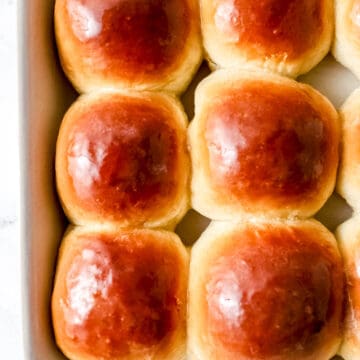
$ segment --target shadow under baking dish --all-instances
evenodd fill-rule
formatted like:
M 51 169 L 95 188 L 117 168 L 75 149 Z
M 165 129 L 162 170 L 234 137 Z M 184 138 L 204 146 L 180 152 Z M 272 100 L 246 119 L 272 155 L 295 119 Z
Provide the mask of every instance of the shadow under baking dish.
M 54 160 L 55 144 L 59 126 L 64 114 L 77 95 L 65 78 L 59 64 L 54 43 L 53 28 L 53 1 L 35 0 L 19 0 L 19 52 L 20 112 L 21 196 L 21 228 L 23 307 L 25 351 L 25 358 L 29 360 L 42 360 L 47 359 L 56 360 L 65 359 L 56 346 L 51 325 L 50 312 L 50 298 L 58 246 L 67 223 L 57 200 L 54 177 Z M 346 70 L 334 61 L 331 57 L 327 57 L 320 65 L 300 80 L 309 83 L 320 90 L 338 107 L 355 87 L 359 85 L 357 80 Z M 351 210 L 339 196 L 333 195 L 316 217 L 331 230 L 351 215 Z M 192 245 L 210 221 L 191 209 L 176 230 L 186 245 Z M 209 73 L 205 64 L 200 70 L 188 90 L 182 98 L 191 120 L 193 114 L 193 92 L 198 81 Z

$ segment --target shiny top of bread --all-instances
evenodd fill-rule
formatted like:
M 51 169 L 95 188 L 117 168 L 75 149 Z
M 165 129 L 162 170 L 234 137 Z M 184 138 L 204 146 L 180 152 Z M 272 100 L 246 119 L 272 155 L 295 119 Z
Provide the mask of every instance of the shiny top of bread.
M 183 245 L 175 234 L 167 232 L 142 229 L 127 231 L 123 231 L 116 228 L 84 228 L 79 227 L 70 229 L 64 238 L 60 251 L 52 301 L 52 309 L 56 341 L 65 354 L 72 359 L 98 359 L 111 360 L 124 359 L 128 360 L 143 359 L 178 359 L 184 353 L 185 339 L 185 321 L 188 255 Z
M 252 213 L 276 216 L 310 216 L 320 208 L 333 191 L 338 161 L 339 129 L 337 112 L 326 98 L 309 86 L 284 78 L 259 72 L 250 72 L 230 70 L 221 70 L 214 73 L 203 81 L 196 90 L 195 103 L 195 117 L 190 126 L 190 143 L 193 166 L 192 201 L 197 210 L 212 218 L 226 219 L 237 214 Z
M 94 222 L 112 222 L 128 226 L 166 226 L 177 221 L 183 216 L 188 204 L 188 192 L 189 162 L 186 147 L 186 116 L 176 98 L 160 94 L 104 91 L 80 97 L 66 113 L 58 135 L 56 158 L 56 176 L 59 195 L 66 213 L 73 223 L 82 225 Z
M 301 53 L 306 51 L 315 44 L 320 35 L 319 28 L 322 29 L 324 21 L 321 16 L 324 5 L 324 1 L 312 0 L 293 1 L 285 0 L 269 0 L 258 2 L 251 0 L 241 0 L 229 1 L 225 0 L 215 2 L 214 11 L 215 24 L 219 32 L 230 41 L 234 41 L 240 46 L 250 47 L 251 51 L 262 56 L 284 56 L 285 53 L 288 60 L 297 57 Z
M 326 0 L 266 0 L 262 1 L 244 0 L 200 0 L 202 28 L 204 40 L 204 45 L 210 60 L 220 67 L 262 67 L 281 74 L 294 77 L 309 70 L 319 62 L 329 50 L 333 33 L 334 22 L 332 1 Z
M 225 223 L 212 223 L 194 246 L 191 254 L 189 306 L 190 310 L 189 339 L 191 359 L 231 359 L 246 360 L 250 359 L 287 360 L 327 360 L 335 355 L 341 339 L 341 323 L 343 311 L 344 281 L 341 258 L 333 235 L 320 224 L 314 221 L 292 222 L 279 222 L 269 220 L 265 222 L 253 222 L 237 224 Z
M 146 89 L 163 89 L 175 92 L 181 92 L 187 86 L 201 59 L 200 29 L 197 5 L 194 0 L 113 0 L 57 0 L 55 8 L 55 29 L 58 48 L 63 69 L 75 87 L 81 92 L 86 92 L 105 87 L 120 87 Z

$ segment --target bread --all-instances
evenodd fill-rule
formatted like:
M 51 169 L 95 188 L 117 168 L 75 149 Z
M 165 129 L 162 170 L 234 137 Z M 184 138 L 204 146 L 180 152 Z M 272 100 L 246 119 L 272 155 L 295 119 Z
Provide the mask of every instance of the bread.
M 314 220 L 294 221 L 283 221 L 269 220 L 262 222 L 244 222 L 236 224 L 227 222 L 213 222 L 202 235 L 192 249 L 190 265 L 188 319 L 188 360 L 316 360 L 328 360 L 336 354 L 341 340 L 341 324 L 343 309 L 344 278 L 341 258 L 333 235 L 323 226 Z
M 339 132 L 338 116 L 336 111 L 327 99 L 308 85 L 298 83 L 287 78 L 260 72 L 251 72 L 232 70 L 218 70 L 201 82 L 196 90 L 195 99 L 195 116 L 189 128 L 189 139 L 193 173 L 191 186 L 192 198 L 192 206 L 203 215 L 216 220 L 232 220 L 246 216 L 289 217 L 308 217 L 318 211 L 332 193 L 334 187 L 338 162 Z
M 356 0 L 335 0 L 335 36 L 332 48 L 332 53 L 337 61 L 349 69 L 360 79 L 360 10 L 360 1 Z
M 360 259 L 360 217 L 354 217 L 339 226 L 336 231 L 336 235 L 338 240 L 344 263 L 345 272 L 347 277 L 347 291 L 346 314 L 344 324 L 344 335 L 342 344 L 339 353 L 345 360 L 358 360 L 360 357 L 360 275 L 359 271 Z
M 198 7 L 196 0 L 147 0 L 104 0 L 100 1 L 88 0 L 56 0 L 55 11 L 55 31 L 58 50 L 63 69 L 75 88 L 80 92 L 89 92 L 101 88 L 130 88 L 140 90 L 164 90 L 177 93 L 184 91 L 201 62 L 202 52 Z
M 360 210 L 360 146 L 359 142 L 360 130 L 360 89 L 356 89 L 348 98 L 340 109 L 340 113 L 342 128 L 342 149 L 337 184 L 337 192 L 353 207 L 356 213 Z
M 76 227 L 70 229 L 64 237 L 60 250 L 52 299 L 52 317 L 56 341 L 59 347 L 70 360 L 146 360 L 178 360 L 185 359 L 185 336 L 186 296 L 188 269 L 188 254 L 178 237 L 170 232 L 145 229 L 123 230 L 112 227 Z
M 265 0 L 261 1 L 247 0 L 200 0 L 201 23 L 205 49 L 209 60 L 217 67 L 263 68 L 286 76 L 295 77 L 308 71 L 320 62 L 329 51 L 333 35 L 334 21 L 332 0 Z
M 187 119 L 179 101 L 173 97 L 156 93 L 140 92 L 103 91 L 81 96 L 70 108 L 65 115 L 59 132 L 56 149 L 56 177 L 58 193 L 66 214 L 71 222 L 78 225 L 88 225 L 94 223 L 115 223 L 121 226 L 173 227 L 187 211 L 189 203 L 188 184 L 190 167 L 186 144 L 186 131 Z

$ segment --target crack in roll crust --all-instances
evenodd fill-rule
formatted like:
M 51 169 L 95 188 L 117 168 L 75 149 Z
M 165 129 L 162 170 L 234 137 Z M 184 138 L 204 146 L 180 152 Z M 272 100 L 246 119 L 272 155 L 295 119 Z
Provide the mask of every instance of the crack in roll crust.
M 186 148 L 186 117 L 178 102 L 173 98 L 159 94 L 126 94 L 114 92 L 104 92 L 79 98 L 66 114 L 58 138 L 56 163 L 58 191 L 69 219 L 76 224 L 87 224 L 93 222 L 113 222 L 125 225 L 169 226 L 175 223 L 183 216 L 188 204 L 187 187 L 189 172 L 189 163 Z
M 232 67 L 236 66 L 249 67 L 262 67 L 275 72 L 293 77 L 306 72 L 319 63 L 329 50 L 332 38 L 334 25 L 333 14 L 333 3 L 328 0 L 267 0 L 263 1 L 243 0 L 200 0 L 200 7 L 204 45 L 210 60 L 220 67 Z
M 284 78 L 258 73 L 228 71 L 220 70 L 204 80 L 197 88 L 195 106 L 195 117 L 190 126 L 189 135 L 193 168 L 192 191 L 192 203 L 194 208 L 210 218 L 225 220 L 250 214 L 278 216 L 311 216 L 321 207 L 332 192 L 335 182 L 338 158 L 339 131 L 337 113 L 330 103 L 322 96 L 310 87 Z
M 94 0 L 57 0 L 55 10 L 55 26 L 58 48 L 64 71 L 79 91 L 86 92 L 106 86 L 135 87 L 142 89 L 163 89 L 176 92 L 184 90 L 199 65 L 201 57 L 201 44 L 197 4 L 192 0 L 151 0 L 147 1 L 139 0 L 104 0 L 99 2 Z
M 122 231 L 116 228 L 100 229 L 73 228 L 66 234 L 61 247 L 52 302 L 52 309 L 56 339 L 59 346 L 69 358 L 74 359 L 134 360 L 139 358 L 177 360 L 185 354 L 185 321 L 188 254 L 176 234 L 163 231 L 143 230 Z
M 335 355 L 341 340 L 341 328 L 344 280 L 341 260 L 334 237 L 321 224 L 314 221 L 292 222 L 269 221 L 234 224 L 213 222 L 193 248 L 191 256 L 189 298 L 188 333 L 189 359 L 206 360 L 219 359 L 258 360 L 262 359 L 275 360 L 327 360 Z

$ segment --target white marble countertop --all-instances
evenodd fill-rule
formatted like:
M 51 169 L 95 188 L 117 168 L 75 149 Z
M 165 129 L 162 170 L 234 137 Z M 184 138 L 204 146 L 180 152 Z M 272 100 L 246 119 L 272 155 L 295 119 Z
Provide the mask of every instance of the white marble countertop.
M 0 127 L 0 162 L 1 166 L 0 187 L 0 338 L 1 358 L 12 360 L 23 359 L 23 351 L 21 331 L 20 272 L 20 245 L 18 225 L 18 181 L 19 177 L 18 164 L 18 134 L 17 67 L 16 50 L 17 44 L 16 15 L 16 0 L 0 0 L 0 71 L 1 75 L 0 98 L 0 112 L 1 116 Z

